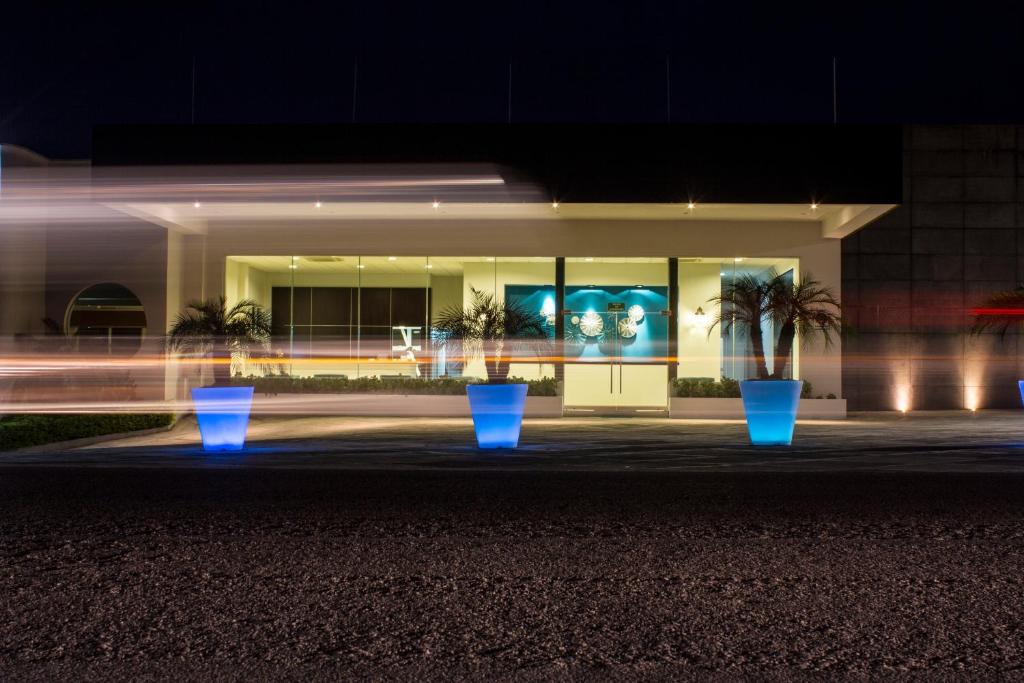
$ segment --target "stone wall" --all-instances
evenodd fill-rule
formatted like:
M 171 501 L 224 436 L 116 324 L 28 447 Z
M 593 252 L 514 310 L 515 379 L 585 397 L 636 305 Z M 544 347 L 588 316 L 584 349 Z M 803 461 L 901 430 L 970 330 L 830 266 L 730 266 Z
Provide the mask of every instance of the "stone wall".
M 844 343 L 843 391 L 851 410 L 948 409 L 1021 406 L 1016 381 L 1021 375 L 1018 334 L 970 336 L 967 332 L 971 321 L 969 311 L 991 293 L 1017 287 L 1024 279 L 1024 126 L 907 126 L 904 130 L 904 205 L 843 241 L 843 298 L 850 331 Z

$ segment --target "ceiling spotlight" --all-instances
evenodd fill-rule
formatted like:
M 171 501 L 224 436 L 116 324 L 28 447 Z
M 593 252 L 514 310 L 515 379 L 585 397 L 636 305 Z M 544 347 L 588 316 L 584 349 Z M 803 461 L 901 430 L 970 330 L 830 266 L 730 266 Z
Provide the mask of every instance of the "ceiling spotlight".
M 432 208 L 437 209 L 439 208 L 440 204 L 440 202 L 436 200 L 434 200 L 432 204 Z
M 322 205 L 320 201 L 318 199 L 315 203 L 315 207 L 317 208 L 321 208 Z
M 193 206 L 193 207 L 198 209 L 201 205 L 199 201 L 194 201 Z
M 695 208 L 695 202 L 691 201 L 689 201 L 687 205 L 688 209 L 692 209 L 691 210 Z
M 552 208 L 554 209 L 558 209 L 559 205 L 559 203 L 557 200 L 552 202 Z
M 816 202 L 812 202 L 810 205 L 810 209 L 812 210 L 816 210 L 818 209 L 818 205 Z
M 387 260 L 393 262 L 397 260 L 397 257 L 393 256 L 389 256 L 388 258 L 387 256 Z

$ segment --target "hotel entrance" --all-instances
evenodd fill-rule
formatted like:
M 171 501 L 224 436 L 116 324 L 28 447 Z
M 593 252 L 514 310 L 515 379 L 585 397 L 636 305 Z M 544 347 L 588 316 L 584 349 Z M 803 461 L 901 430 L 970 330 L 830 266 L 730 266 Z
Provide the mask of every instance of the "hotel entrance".
M 670 312 L 668 260 L 655 258 L 566 258 L 563 319 L 564 333 L 564 410 L 566 414 L 666 414 L 668 406 L 668 379 Z

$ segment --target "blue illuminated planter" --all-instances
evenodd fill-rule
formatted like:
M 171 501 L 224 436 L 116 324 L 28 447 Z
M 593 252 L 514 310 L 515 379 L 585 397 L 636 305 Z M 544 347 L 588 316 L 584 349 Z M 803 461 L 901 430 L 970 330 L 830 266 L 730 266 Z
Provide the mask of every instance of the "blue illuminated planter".
M 191 390 L 192 398 L 202 440 L 204 451 L 240 451 L 244 446 L 254 387 L 231 386 L 233 387 L 220 387 L 195 388 Z
M 466 388 L 478 444 L 479 448 L 485 449 L 500 448 L 516 448 L 518 444 L 528 385 L 524 384 L 495 384 L 493 385 L 468 385 Z
M 758 446 L 787 445 L 791 444 L 803 381 L 797 380 L 748 380 L 740 382 L 742 400 L 751 443 Z
M 1020 392 L 1022 398 L 1022 402 L 1024 402 L 1024 380 L 1019 380 L 1021 381 L 1018 381 L 1019 392 Z

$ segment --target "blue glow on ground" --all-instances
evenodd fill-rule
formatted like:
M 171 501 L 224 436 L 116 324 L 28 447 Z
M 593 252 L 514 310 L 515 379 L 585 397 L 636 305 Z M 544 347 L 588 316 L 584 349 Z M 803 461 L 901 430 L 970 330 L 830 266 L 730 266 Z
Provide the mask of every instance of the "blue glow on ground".
M 482 449 L 505 448 L 517 448 L 528 387 L 524 384 L 505 384 L 503 385 L 468 385 L 467 390 L 478 446 Z
M 192 389 L 191 393 L 203 444 L 204 451 L 237 451 L 243 449 L 249 418 L 254 387 L 208 387 Z
M 747 380 L 740 382 L 742 399 L 751 443 L 756 446 L 787 445 L 791 444 L 803 381 L 796 380 Z

